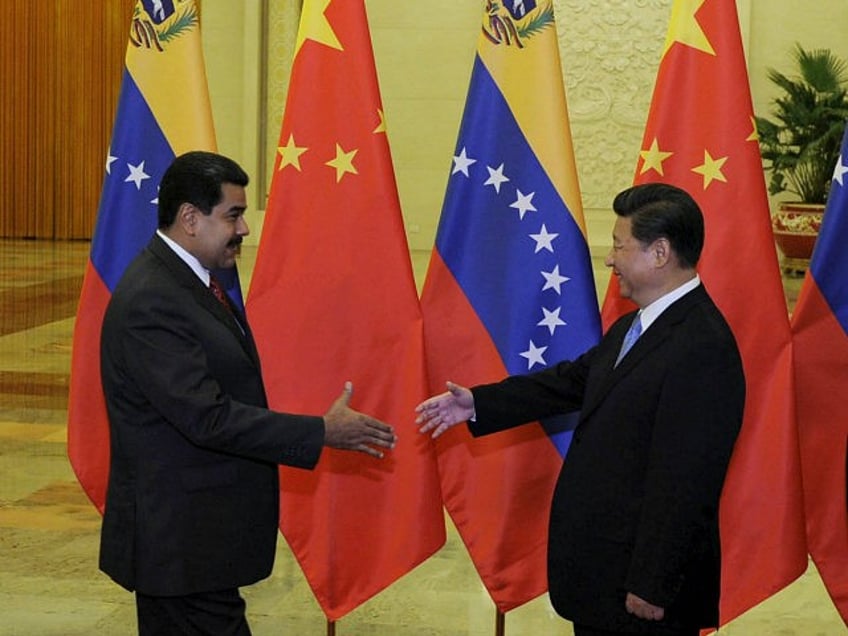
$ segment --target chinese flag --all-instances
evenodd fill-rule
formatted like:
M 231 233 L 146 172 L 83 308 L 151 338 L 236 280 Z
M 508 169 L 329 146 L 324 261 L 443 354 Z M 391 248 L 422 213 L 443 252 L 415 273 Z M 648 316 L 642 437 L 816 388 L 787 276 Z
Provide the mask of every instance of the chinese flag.
M 270 405 L 281 411 L 323 414 L 349 379 L 355 384 L 351 406 L 393 425 L 400 436 L 396 447 L 380 461 L 364 454 L 325 448 L 314 472 L 281 467 L 281 528 L 328 619 L 337 620 L 433 554 L 446 540 L 435 457 L 428 440 L 411 429 L 415 406 L 426 397 L 422 321 L 397 194 L 363 0 L 304 1 L 269 203 L 247 302 L 248 315 L 258 343 Z
M 675 0 L 637 167 L 635 183 L 662 181 L 684 188 L 697 200 L 705 216 L 706 242 L 699 269 L 704 284 L 728 320 L 739 345 L 747 380 L 747 398 L 742 429 L 734 450 L 721 502 L 722 564 L 721 620 L 724 624 L 790 583 L 805 570 L 807 565 L 789 324 L 771 229 L 761 160 L 754 126 L 748 79 L 734 0 Z M 601 312 L 606 326 L 626 310 L 613 277 Z
M 812 258 L 792 318 L 798 414 L 809 550 L 828 591 L 844 621 L 848 624 L 848 498 L 846 488 L 846 458 L 848 454 L 848 419 L 845 415 L 845 395 L 848 389 L 848 252 L 845 248 L 845 238 L 848 233 L 848 128 L 842 142 L 841 151 L 834 173 L 825 214 Z
M 148 27 L 142 27 L 140 18 L 130 32 L 120 93 L 89 262 L 85 272 L 74 330 L 71 366 L 68 425 L 68 453 L 70 462 L 83 489 L 101 513 L 104 509 L 110 457 L 108 421 L 100 374 L 100 332 L 104 313 L 112 292 L 127 266 L 148 242 L 156 229 L 158 185 L 163 173 L 177 155 L 193 150 L 215 150 L 215 140 L 203 61 L 198 13 L 193 0 L 175 6 L 170 4 L 151 16 L 144 2 L 138 1 L 135 11 Z M 241 304 L 241 291 L 236 288 L 227 290 Z M 237 276 L 231 272 L 228 282 L 237 283 Z

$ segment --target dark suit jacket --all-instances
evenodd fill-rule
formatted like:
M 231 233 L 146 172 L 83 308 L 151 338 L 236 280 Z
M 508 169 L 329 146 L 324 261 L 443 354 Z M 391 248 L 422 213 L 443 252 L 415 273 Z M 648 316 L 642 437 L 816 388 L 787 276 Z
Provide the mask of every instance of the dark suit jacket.
M 187 265 L 156 235 L 129 267 L 114 292 L 104 317 L 101 345 L 101 370 L 110 426 L 111 458 L 107 496 L 101 536 L 100 567 L 123 587 L 150 595 L 171 596 L 226 589 L 254 582 L 271 574 L 278 527 L 278 463 L 311 469 L 317 461 L 323 444 L 323 418 L 280 414 L 267 410 L 258 356 L 243 314 L 244 332 Z
M 736 342 L 726 322 L 701 285 L 668 307 L 641 337 L 616 369 L 613 364 L 634 314 L 623 317 L 612 326 L 600 344 L 573 362 L 565 362 L 534 375 L 511 377 L 500 383 L 473 388 L 477 421 L 468 425 L 474 435 L 486 434 L 524 422 L 579 409 L 580 419 L 555 489 L 550 516 L 548 571 L 550 598 L 557 612 L 570 620 L 600 629 L 655 633 L 658 625 L 633 617 L 625 612 L 625 594 L 629 591 L 667 610 L 663 624 L 683 626 L 717 626 L 720 573 L 719 499 L 731 452 L 741 425 L 745 392 L 743 369 Z

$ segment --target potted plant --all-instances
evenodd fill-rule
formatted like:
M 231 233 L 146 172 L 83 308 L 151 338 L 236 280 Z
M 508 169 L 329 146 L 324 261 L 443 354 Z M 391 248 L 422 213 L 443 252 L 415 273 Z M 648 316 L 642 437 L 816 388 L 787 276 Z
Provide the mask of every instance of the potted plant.
M 764 167 L 771 172 L 768 188 L 770 195 L 785 193 L 797 197 L 797 201 L 783 202 L 772 218 L 777 243 L 787 259 L 809 259 L 820 224 L 848 115 L 848 64 L 827 49 L 807 50 L 797 43 L 792 51 L 796 74 L 789 76 L 772 68 L 768 69 L 768 79 L 782 91 L 772 102 L 771 118 L 755 117 Z

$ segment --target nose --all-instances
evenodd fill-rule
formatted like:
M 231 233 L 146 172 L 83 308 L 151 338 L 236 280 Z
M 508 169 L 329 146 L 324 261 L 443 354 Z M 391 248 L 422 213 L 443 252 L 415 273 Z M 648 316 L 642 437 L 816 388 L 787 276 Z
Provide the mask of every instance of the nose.
M 249 228 L 243 215 L 238 217 L 237 225 L 236 227 L 236 231 L 239 236 L 246 236 L 250 234 Z
M 611 247 L 609 251 L 607 254 L 604 259 L 604 265 L 607 267 L 613 267 L 614 263 L 614 251 Z

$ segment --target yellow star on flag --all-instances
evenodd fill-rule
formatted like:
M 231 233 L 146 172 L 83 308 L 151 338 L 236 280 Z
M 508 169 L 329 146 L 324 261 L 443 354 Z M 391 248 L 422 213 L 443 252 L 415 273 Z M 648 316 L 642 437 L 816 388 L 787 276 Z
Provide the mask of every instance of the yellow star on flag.
M 346 153 L 337 142 L 336 147 L 336 154 L 335 158 L 325 163 L 325 165 L 332 167 L 336 170 L 336 180 L 338 184 L 345 173 L 359 174 L 353 164 L 353 159 L 358 151 L 358 148 Z
M 675 42 L 703 51 L 711 55 L 716 55 L 714 50 L 695 15 L 706 0 L 674 0 L 672 10 L 668 32 L 663 52 L 663 58 Z
M 281 158 L 278 170 L 282 170 L 285 166 L 290 165 L 294 166 L 299 171 L 301 171 L 299 160 L 300 155 L 307 151 L 307 147 L 297 147 L 293 138 L 293 134 L 290 134 L 287 145 L 278 147 L 278 153 L 280 154 Z
M 746 139 L 746 141 L 759 141 L 759 137 L 755 119 L 754 116 L 750 116 L 751 125 L 752 127 L 752 131 L 750 135 Z
M 713 159 L 709 152 L 705 149 L 704 154 L 704 164 L 691 169 L 694 172 L 703 175 L 704 179 L 704 189 L 705 191 L 714 179 L 722 182 L 727 182 L 726 178 L 721 171 L 721 169 L 728 157 Z
M 382 109 L 378 109 L 379 123 L 377 127 L 373 131 L 374 134 L 379 133 L 386 133 L 386 124 L 384 111 Z
M 303 4 L 300 25 L 298 31 L 294 56 L 296 57 L 303 43 L 308 39 L 338 50 L 344 50 L 324 13 L 332 0 L 305 0 Z
M 660 176 L 664 175 L 662 162 L 675 153 L 662 151 L 659 148 L 657 139 L 655 137 L 649 149 L 640 151 L 640 155 L 644 161 L 639 174 L 643 174 L 653 168 Z

